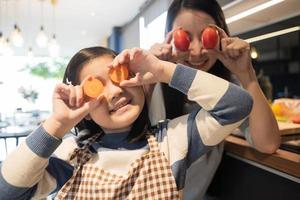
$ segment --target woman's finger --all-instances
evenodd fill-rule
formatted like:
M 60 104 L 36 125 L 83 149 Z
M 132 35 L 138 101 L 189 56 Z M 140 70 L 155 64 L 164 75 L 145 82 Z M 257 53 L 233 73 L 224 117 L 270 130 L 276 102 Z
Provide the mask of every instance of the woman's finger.
M 204 51 L 206 52 L 204 53 L 210 54 L 216 56 L 216 58 L 220 60 L 223 64 L 226 62 L 227 57 L 225 53 L 221 51 L 214 49 L 208 49 Z
M 170 44 L 173 38 L 173 34 L 174 30 L 171 30 L 171 31 L 167 33 L 165 39 L 164 43 L 169 44 Z
M 225 31 L 221 28 L 214 24 L 209 24 L 209 26 L 215 27 L 218 31 L 219 35 L 221 39 L 224 38 L 228 38 L 229 37 Z

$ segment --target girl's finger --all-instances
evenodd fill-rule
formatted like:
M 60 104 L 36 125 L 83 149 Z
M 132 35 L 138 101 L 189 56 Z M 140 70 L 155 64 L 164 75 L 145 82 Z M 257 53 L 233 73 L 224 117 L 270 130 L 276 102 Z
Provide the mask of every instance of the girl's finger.
M 69 95 L 70 93 L 68 85 L 67 85 L 63 83 L 60 83 L 56 85 L 54 90 L 53 97 L 53 98 L 60 99 L 64 100 L 64 101 L 69 99 Z
M 120 84 L 121 87 L 132 87 L 140 85 L 136 78 L 132 78 L 132 79 L 122 81 Z
M 130 52 L 130 60 L 134 60 L 136 56 L 137 56 L 143 53 L 143 50 L 140 48 L 133 48 Z
M 82 105 L 84 97 L 83 92 L 83 90 L 81 86 L 80 85 L 76 85 L 78 86 L 75 86 L 76 100 L 76 107 L 80 107 Z
M 141 73 L 136 73 L 134 77 L 129 79 L 130 80 L 123 80 L 120 84 L 121 87 L 131 87 L 140 85 L 144 84 L 142 82 L 142 78 L 140 74 Z
M 108 67 L 109 68 L 116 67 L 127 62 L 129 55 L 129 51 L 130 50 L 126 49 L 122 51 L 119 55 L 115 57 L 111 63 L 107 65 Z
M 129 60 L 130 54 L 129 50 L 127 50 L 120 54 L 120 58 L 119 56 L 117 67 L 119 64 L 123 64 L 128 62 Z
M 64 93 L 68 95 L 69 95 L 69 89 L 68 85 L 67 85 L 63 83 L 60 83 L 55 86 L 54 93 Z
M 92 99 L 89 101 L 84 103 L 83 106 L 75 110 L 74 111 L 74 115 L 78 117 L 77 118 L 81 119 L 85 117 L 89 112 L 95 108 L 101 103 L 104 98 L 104 95 L 103 94 L 99 95 L 96 99 Z
M 76 105 L 76 94 L 74 86 L 70 85 L 68 86 L 70 91 L 69 98 L 69 104 L 72 108 L 73 107 Z

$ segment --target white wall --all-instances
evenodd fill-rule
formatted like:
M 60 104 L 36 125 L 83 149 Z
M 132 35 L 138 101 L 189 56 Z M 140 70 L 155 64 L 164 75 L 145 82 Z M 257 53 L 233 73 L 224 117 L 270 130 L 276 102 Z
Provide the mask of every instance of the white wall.
M 140 31 L 139 24 L 139 19 L 140 17 L 144 17 L 146 26 L 153 20 L 167 10 L 169 5 L 172 1 L 173 0 L 152 0 L 150 4 L 145 8 L 141 12 L 138 16 L 134 18 L 131 22 L 124 26 L 122 30 L 122 35 L 123 45 L 122 43 L 123 48 L 127 48 L 138 47 L 140 46 L 140 42 L 139 29 Z

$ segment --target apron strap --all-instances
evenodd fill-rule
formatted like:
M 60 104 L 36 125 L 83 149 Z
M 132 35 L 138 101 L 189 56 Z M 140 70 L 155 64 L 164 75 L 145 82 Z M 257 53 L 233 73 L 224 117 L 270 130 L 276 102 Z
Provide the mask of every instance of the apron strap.
M 71 155 L 69 160 L 70 160 L 71 163 L 76 157 L 76 162 L 73 162 L 74 164 L 75 169 L 72 176 L 65 184 L 61 189 L 61 190 L 55 198 L 55 200 L 60 200 L 65 199 L 73 184 L 78 173 L 82 170 L 82 166 L 87 162 L 88 162 L 91 157 L 92 157 L 92 153 L 89 149 L 92 144 L 103 134 L 100 133 L 98 133 L 87 139 L 87 143 L 83 145 L 84 146 L 80 148 L 76 148 Z
M 103 134 L 100 133 L 98 133 L 92 136 L 93 137 L 88 138 L 86 143 L 80 148 L 76 148 L 71 155 L 69 159 L 70 162 L 74 164 L 76 168 L 83 165 L 84 164 L 91 158 L 92 154 L 90 150 L 90 146 Z M 73 160 L 76 158 L 76 161 Z

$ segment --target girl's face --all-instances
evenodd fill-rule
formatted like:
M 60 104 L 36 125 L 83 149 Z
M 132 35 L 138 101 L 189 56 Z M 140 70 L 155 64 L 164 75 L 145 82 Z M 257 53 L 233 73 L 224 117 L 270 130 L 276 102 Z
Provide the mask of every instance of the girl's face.
M 89 113 L 89 115 L 106 133 L 113 132 L 118 132 L 122 131 L 129 130 L 134 121 L 137 119 L 143 108 L 145 99 L 142 87 L 121 87 L 111 81 L 108 75 L 109 68 L 107 66 L 114 59 L 109 55 L 105 56 L 102 56 L 94 59 L 85 65 L 83 67 L 79 75 L 79 81 L 82 82 L 88 75 L 92 75 L 100 80 L 104 85 L 104 89 L 103 94 L 105 98 L 102 100 L 98 107 Z
M 181 59 L 178 61 L 181 63 L 188 66 L 205 71 L 208 71 L 214 64 L 217 60 L 215 56 L 210 55 L 202 53 L 203 47 L 201 41 L 201 35 L 203 30 L 210 24 L 216 24 L 213 18 L 204 12 L 187 9 L 182 9 L 175 19 L 173 25 L 173 30 L 180 27 L 188 33 L 191 41 L 189 47 L 187 54 Z M 215 48 L 218 49 L 219 47 L 219 43 Z

